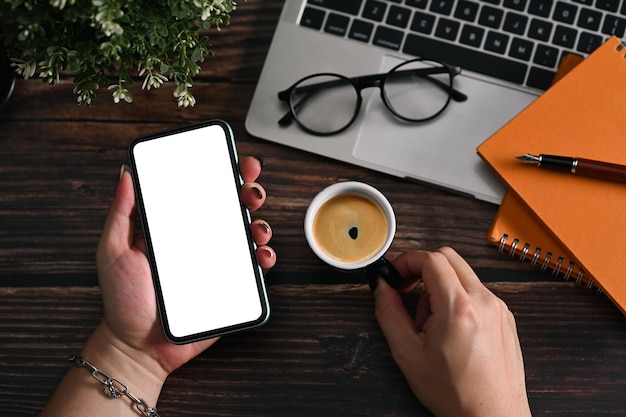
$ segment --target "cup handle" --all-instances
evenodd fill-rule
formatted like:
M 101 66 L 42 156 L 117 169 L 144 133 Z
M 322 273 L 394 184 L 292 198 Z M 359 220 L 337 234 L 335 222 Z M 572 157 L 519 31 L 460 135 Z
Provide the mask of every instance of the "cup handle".
M 378 287 L 378 276 L 382 277 L 392 287 L 396 289 L 401 285 L 402 278 L 393 265 L 383 257 L 368 268 L 366 272 L 368 283 L 372 292 Z

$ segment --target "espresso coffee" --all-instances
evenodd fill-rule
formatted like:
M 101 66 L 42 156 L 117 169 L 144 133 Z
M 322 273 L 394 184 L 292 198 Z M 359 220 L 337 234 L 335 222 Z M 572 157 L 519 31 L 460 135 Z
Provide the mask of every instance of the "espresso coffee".
M 387 240 L 389 231 L 388 222 L 383 209 L 376 203 L 367 197 L 356 194 L 342 194 L 331 198 L 320 206 L 313 221 L 313 236 L 318 247 L 328 256 L 342 263 L 356 263 L 368 260 L 381 250 Z

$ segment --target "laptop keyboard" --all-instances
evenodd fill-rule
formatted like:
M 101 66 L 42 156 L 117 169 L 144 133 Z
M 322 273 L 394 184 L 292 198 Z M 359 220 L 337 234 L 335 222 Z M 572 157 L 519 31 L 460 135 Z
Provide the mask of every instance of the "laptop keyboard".
M 571 52 L 585 57 L 612 35 L 623 38 L 626 30 L 626 0 L 581 0 L 563 1 L 541 0 L 308 0 L 300 20 L 300 25 L 324 32 L 408 54 L 437 60 L 472 71 L 522 85 L 544 90 L 549 87 L 563 55 Z

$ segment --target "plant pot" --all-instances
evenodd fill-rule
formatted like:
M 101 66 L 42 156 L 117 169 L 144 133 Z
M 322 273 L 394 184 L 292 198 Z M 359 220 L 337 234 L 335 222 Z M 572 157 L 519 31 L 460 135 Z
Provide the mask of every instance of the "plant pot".
M 0 108 L 7 102 L 12 93 L 15 83 L 16 76 L 15 72 L 11 66 L 8 58 L 5 53 L 3 48 L 0 47 Z

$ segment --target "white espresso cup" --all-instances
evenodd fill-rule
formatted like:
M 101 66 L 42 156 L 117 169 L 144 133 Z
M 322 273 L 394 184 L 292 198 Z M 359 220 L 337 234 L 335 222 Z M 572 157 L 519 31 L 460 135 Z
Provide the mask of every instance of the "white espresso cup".
M 372 270 L 387 278 L 389 268 L 397 275 L 391 265 L 383 258 L 394 238 L 396 229 L 396 220 L 392 206 L 382 193 L 368 184 L 352 181 L 333 184 L 324 189 L 313 198 L 306 212 L 304 224 L 305 237 L 312 251 L 325 263 L 339 270 L 348 271 Z

